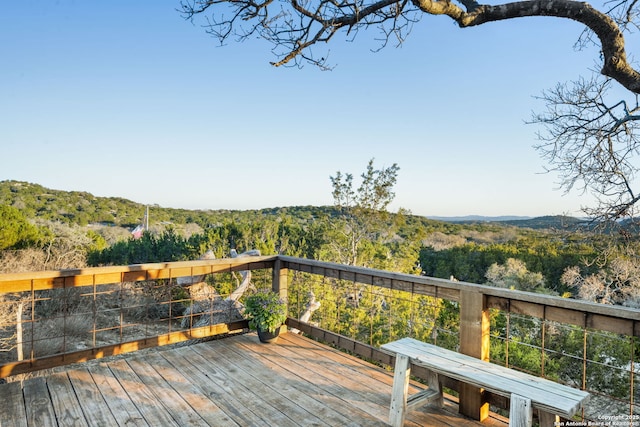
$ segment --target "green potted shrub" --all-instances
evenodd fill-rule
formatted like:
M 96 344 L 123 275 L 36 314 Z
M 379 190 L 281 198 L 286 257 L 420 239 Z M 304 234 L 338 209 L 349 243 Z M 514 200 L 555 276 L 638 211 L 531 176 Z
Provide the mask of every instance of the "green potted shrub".
M 257 330 L 259 338 L 261 342 L 276 342 L 281 327 L 286 320 L 287 316 L 287 304 L 278 294 L 270 290 L 259 290 L 251 295 L 247 296 L 244 303 L 245 307 L 244 313 L 248 320 L 250 328 Z

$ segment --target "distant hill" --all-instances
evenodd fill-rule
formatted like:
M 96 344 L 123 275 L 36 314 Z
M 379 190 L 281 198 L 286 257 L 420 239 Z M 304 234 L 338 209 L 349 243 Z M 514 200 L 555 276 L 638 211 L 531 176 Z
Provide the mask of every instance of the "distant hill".
M 527 216 L 490 216 L 470 215 L 465 216 L 454 216 L 450 217 L 440 216 L 427 216 L 427 218 L 446 222 L 500 222 L 509 221 L 528 220 L 532 218 Z
M 134 226 L 141 223 L 145 210 L 145 205 L 122 198 L 112 197 L 97 197 L 87 192 L 54 190 L 46 188 L 38 184 L 18 181 L 0 181 L 0 204 L 12 206 L 20 210 L 28 218 L 38 218 L 83 226 L 92 223 L 99 223 L 127 227 Z M 199 216 L 199 211 L 193 211 L 178 209 L 162 208 L 156 206 L 151 207 L 155 221 L 178 222 L 195 222 L 193 218 Z
M 454 223 L 465 224 L 490 223 L 498 223 L 501 225 L 509 225 L 524 228 L 528 228 L 541 230 L 584 231 L 590 229 L 591 225 L 587 220 L 573 217 L 559 215 L 553 216 L 532 217 L 516 216 L 497 216 L 493 217 L 487 216 L 473 216 L 453 217 L 428 217 L 431 219 Z
M 557 215 L 555 216 L 545 216 L 527 219 L 503 221 L 504 224 L 535 229 L 547 229 L 571 231 L 591 229 L 591 225 L 588 220 L 567 216 Z
M 84 225 L 98 223 L 132 228 L 141 223 L 146 206 L 123 198 L 113 197 L 97 197 L 87 192 L 54 190 L 32 183 L 8 180 L 0 182 L 0 204 L 13 206 L 21 210 L 27 218 L 40 218 L 72 224 Z M 244 217 L 254 215 L 259 216 L 279 216 L 285 214 L 291 215 L 301 220 L 312 220 L 320 216 L 330 217 L 337 214 L 334 206 L 302 206 L 278 207 L 244 211 L 220 210 L 194 210 L 166 208 L 154 204 L 150 209 L 151 222 L 181 224 L 196 223 L 204 227 L 240 215 Z M 423 226 L 428 226 L 434 222 L 444 222 L 462 225 L 506 225 L 536 229 L 564 230 L 569 231 L 577 230 L 584 222 L 577 218 L 562 216 L 547 216 L 535 218 L 522 216 L 486 216 L 471 215 L 456 217 L 427 217 L 411 216 Z
M 0 204 L 12 206 L 18 209 L 28 218 L 38 218 L 83 226 L 90 224 L 100 224 L 132 228 L 141 223 L 147 206 L 127 199 L 116 197 L 97 197 L 87 192 L 54 190 L 32 183 L 10 180 L 0 182 Z M 293 216 L 303 221 L 312 220 L 319 216 L 336 216 L 336 208 L 332 206 L 323 206 L 319 207 L 307 206 L 278 207 L 244 211 L 220 209 L 216 210 L 196 210 L 167 208 L 156 205 L 149 205 L 150 223 L 177 224 L 196 223 L 203 227 L 241 218 L 245 220 L 252 217 L 258 219 L 265 216 L 280 216 L 284 214 Z

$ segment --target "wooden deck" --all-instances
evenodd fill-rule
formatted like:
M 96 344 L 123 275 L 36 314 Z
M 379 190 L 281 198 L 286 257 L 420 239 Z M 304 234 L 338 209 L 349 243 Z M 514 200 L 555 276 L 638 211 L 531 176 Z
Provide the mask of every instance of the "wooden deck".
M 283 334 L 277 344 L 260 344 L 255 334 L 248 334 L 176 348 L 156 348 L 116 358 L 77 364 L 46 376 L 0 385 L 0 426 L 7 426 L 233 426 L 383 426 L 387 424 L 393 374 L 358 359 L 294 334 Z M 457 406 L 448 400 L 443 410 L 423 409 L 411 412 L 405 426 L 505 426 L 504 421 L 493 418 L 481 423 L 465 419 L 456 414 Z

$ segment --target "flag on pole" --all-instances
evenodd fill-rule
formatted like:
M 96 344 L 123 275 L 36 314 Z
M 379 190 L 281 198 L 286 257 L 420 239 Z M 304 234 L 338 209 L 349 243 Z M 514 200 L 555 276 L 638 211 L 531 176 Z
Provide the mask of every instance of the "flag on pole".
M 134 239 L 138 239 L 143 236 L 142 235 L 145 229 L 143 225 L 138 225 L 131 233 Z
M 131 233 L 134 239 L 138 239 L 141 238 L 144 231 L 149 229 L 149 209 L 147 205 L 142 223 L 142 224 L 138 225 Z

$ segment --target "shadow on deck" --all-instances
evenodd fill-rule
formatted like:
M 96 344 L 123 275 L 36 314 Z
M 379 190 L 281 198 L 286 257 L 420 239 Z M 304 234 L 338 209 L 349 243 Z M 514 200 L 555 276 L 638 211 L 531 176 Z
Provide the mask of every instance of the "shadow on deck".
M 292 334 L 282 334 L 277 344 L 260 344 L 254 333 L 191 345 L 171 348 L 156 348 L 111 359 L 105 359 L 60 368 L 48 375 L 0 385 L 0 426 L 7 426 L 223 426 L 386 426 L 393 378 L 391 373 L 314 341 Z M 446 401 L 444 409 L 423 408 L 409 414 L 405 426 L 506 426 L 503 419 L 491 418 L 481 423 L 458 416 L 456 402 Z

